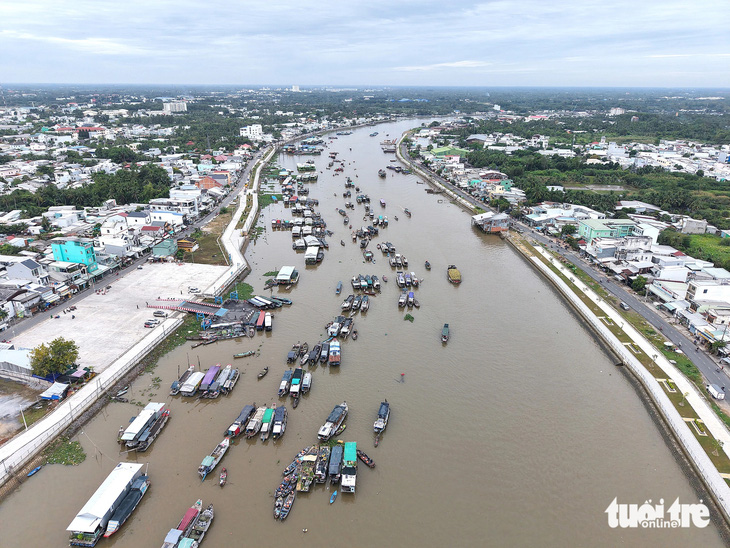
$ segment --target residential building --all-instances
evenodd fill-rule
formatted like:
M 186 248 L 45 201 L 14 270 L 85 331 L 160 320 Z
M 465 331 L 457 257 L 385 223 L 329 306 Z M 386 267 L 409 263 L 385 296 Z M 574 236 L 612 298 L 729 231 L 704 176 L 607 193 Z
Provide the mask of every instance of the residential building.
M 92 240 L 84 238 L 56 238 L 52 240 L 52 249 L 54 260 L 69 263 L 84 264 L 89 273 L 96 271 L 98 266 Z
M 636 223 L 629 219 L 589 219 L 585 220 L 581 220 L 578 225 L 578 234 L 589 244 L 594 238 L 601 237 L 608 237 L 619 238 L 632 235 L 636 227 Z
M 241 128 L 239 133 L 241 137 L 245 137 L 252 141 L 261 141 L 263 138 L 263 130 L 261 124 L 254 124 Z
M 187 112 L 187 103 L 183 101 L 172 101 L 168 102 L 165 102 L 163 106 L 163 112 L 166 114 L 178 113 L 183 112 Z
M 27 259 L 22 261 L 12 263 L 6 267 L 6 271 L 9 278 L 28 280 L 36 284 L 45 285 L 49 283 L 49 277 L 48 272 L 44 266 L 31 259 Z

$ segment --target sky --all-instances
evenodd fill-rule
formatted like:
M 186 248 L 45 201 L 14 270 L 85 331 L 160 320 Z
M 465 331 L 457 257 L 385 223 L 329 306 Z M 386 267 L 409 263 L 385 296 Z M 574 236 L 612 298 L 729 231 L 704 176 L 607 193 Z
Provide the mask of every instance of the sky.
M 507 86 L 730 87 L 730 8 L 720 0 L 556 0 L 490 0 L 486 1 L 374 0 L 263 1 L 241 0 L 124 0 L 0 0 L 0 84 L 15 83 L 295 85 Z

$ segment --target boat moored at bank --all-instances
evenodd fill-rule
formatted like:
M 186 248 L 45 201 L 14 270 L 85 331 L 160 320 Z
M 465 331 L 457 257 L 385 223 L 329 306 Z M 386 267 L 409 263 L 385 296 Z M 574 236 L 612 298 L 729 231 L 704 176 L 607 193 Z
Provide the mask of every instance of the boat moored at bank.
M 318 438 L 323 441 L 328 441 L 343 424 L 347 416 L 348 410 L 348 406 L 346 402 L 343 402 L 336 406 L 329 415 L 324 425 L 318 430 Z

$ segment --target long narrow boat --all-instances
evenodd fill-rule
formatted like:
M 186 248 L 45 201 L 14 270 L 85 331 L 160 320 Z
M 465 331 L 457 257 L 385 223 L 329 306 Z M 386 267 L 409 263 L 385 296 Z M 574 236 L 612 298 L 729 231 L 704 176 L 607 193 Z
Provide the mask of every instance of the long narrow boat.
M 255 352 L 254 350 L 250 350 L 245 352 L 234 354 L 233 357 L 236 358 L 241 358 L 250 356 L 255 354 Z
M 234 368 L 231 372 L 230 377 L 223 383 L 222 390 L 224 394 L 227 394 L 234 388 L 240 377 L 240 372 L 238 368 Z
M 136 479 L 142 476 L 141 470 L 144 464 L 120 462 L 112 471 L 79 512 L 67 528 L 70 538 L 70 546 L 80 546 L 93 547 L 103 535 L 112 516 L 128 493 Z
M 291 384 L 291 380 L 294 372 L 290 369 L 286 369 L 284 373 L 278 390 L 278 396 L 283 397 L 287 395 L 289 391 Z
M 205 457 L 198 468 L 198 472 L 201 477 L 201 480 L 205 480 L 206 476 L 213 470 L 222 459 L 230 445 L 230 440 L 227 436 L 222 442 L 218 444 L 211 454 Z
M 209 504 L 207 508 L 200 515 L 191 530 L 188 536 L 186 536 L 184 540 L 189 539 L 193 541 L 189 543 L 192 548 L 198 548 L 211 525 L 214 518 L 214 511 L 213 504 Z
M 252 405 L 247 405 L 244 407 L 239 415 L 228 429 L 225 436 L 233 437 L 235 438 L 243 432 L 247 422 L 254 413 L 256 409 L 255 403 Z
M 171 397 L 177 395 L 180 391 L 182 387 L 190 376 L 194 371 L 194 366 L 191 366 L 185 370 L 178 380 L 174 381 L 171 386 L 170 393 Z
M 449 324 L 445 323 L 442 330 L 441 335 L 441 342 L 443 343 L 447 343 L 450 337 L 450 331 Z
M 281 510 L 280 517 L 279 519 L 282 521 L 286 519 L 290 512 L 294 502 L 295 498 L 295 492 L 291 492 L 287 497 Z
M 253 416 L 248 422 L 245 429 L 245 434 L 247 438 L 251 438 L 255 436 L 261 430 L 262 422 L 265 413 L 267 408 L 266 406 L 259 406 Z
M 338 296 L 341 292 L 342 288 L 342 283 L 343 282 L 339 281 L 336 287 L 336 293 Z M 344 245 L 344 242 L 343 243 Z
M 324 425 L 318 430 L 318 438 L 323 441 L 329 440 L 342 425 L 346 418 L 348 413 L 348 404 L 344 401 L 340 404 L 335 406 L 332 411 L 328 416 Z
M 274 413 L 276 408 L 276 404 L 274 403 L 271 408 L 267 408 L 262 419 L 261 434 L 261 441 L 266 441 L 271 433 L 273 422 Z
M 103 537 L 109 537 L 113 534 L 118 531 L 138 505 L 144 495 L 147 491 L 150 484 L 149 477 L 145 475 L 137 478 L 132 484 L 130 491 L 121 502 L 109 521 Z
M 375 463 L 372 458 L 371 458 L 361 450 L 357 449 L 357 457 L 364 463 L 371 468 L 375 468 Z
M 196 503 L 190 508 L 186 512 L 176 528 L 170 530 L 166 536 L 162 548 L 175 548 L 186 534 L 190 532 L 202 509 L 202 499 L 198 499 Z
M 341 349 L 339 341 L 335 338 L 330 341 L 329 358 L 329 366 L 339 366 L 341 362 Z
M 274 416 L 272 430 L 272 436 L 275 441 L 284 435 L 286 429 L 287 419 L 288 413 L 286 407 L 280 406 L 276 408 Z
M 461 284 L 461 274 L 455 265 L 449 265 L 447 268 L 447 277 L 449 282 L 453 284 Z

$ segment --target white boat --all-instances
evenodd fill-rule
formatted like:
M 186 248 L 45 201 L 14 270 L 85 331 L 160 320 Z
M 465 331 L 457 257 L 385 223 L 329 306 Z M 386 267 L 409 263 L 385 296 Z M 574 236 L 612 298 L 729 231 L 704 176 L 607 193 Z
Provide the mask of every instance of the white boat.
M 311 388 L 312 380 L 312 375 L 310 372 L 306 372 L 303 377 L 302 384 L 302 388 L 301 390 L 303 394 L 309 392 Z
M 318 438 L 323 441 L 329 440 L 342 425 L 346 418 L 348 411 L 348 406 L 346 402 L 343 402 L 335 407 L 329 415 L 324 425 L 318 430 Z
M 67 528 L 70 535 L 70 545 L 75 546 L 94 546 L 104 533 L 109 522 L 114 513 L 129 492 L 136 479 L 142 476 L 143 464 L 122 462 L 117 465 L 79 512 Z
M 202 381 L 205 376 L 205 372 L 198 371 L 197 372 L 193 372 L 184 384 L 180 391 L 181 395 L 188 397 L 194 396 L 200 386 Z
M 120 442 L 124 442 L 128 449 L 134 449 L 139 443 L 139 438 L 145 430 L 149 428 L 154 423 L 164 410 L 164 403 L 150 402 L 139 414 L 124 431 L 120 437 Z
M 382 433 L 385 429 L 389 420 L 390 410 L 389 402 L 386 400 L 380 403 L 380 405 L 377 418 L 374 424 L 374 433 L 378 434 Z
M 258 407 L 254 415 L 248 422 L 245 429 L 245 434 L 247 438 L 253 437 L 260 431 L 262 424 L 263 418 L 267 408 L 266 406 Z
M 330 342 L 330 346 L 329 365 L 332 366 L 339 366 L 341 361 L 340 345 L 339 341 L 335 338 Z
M 264 322 L 264 326 L 266 331 L 271 331 L 272 329 L 272 317 L 271 313 L 267 312 L 266 311 Z

